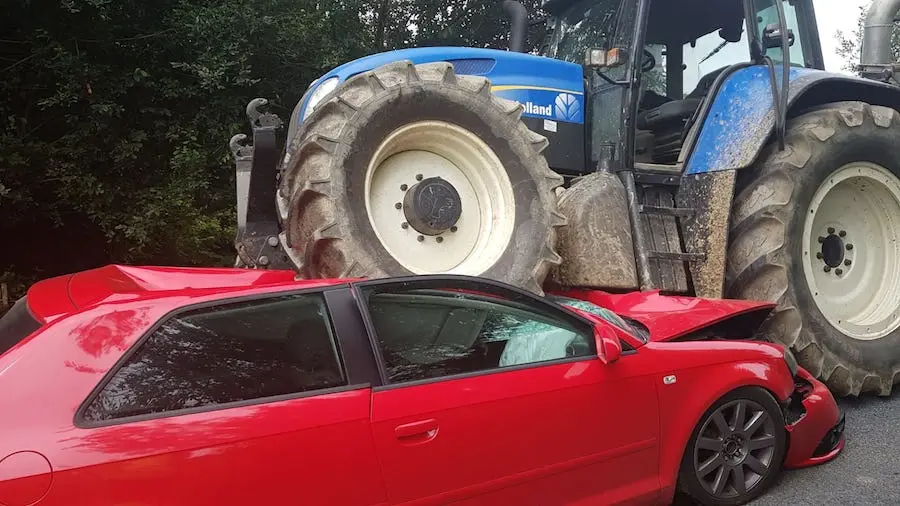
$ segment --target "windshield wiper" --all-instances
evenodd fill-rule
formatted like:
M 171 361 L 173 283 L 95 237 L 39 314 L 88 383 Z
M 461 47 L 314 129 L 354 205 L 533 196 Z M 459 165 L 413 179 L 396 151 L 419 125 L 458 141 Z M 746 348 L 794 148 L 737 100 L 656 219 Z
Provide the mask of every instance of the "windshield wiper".
M 714 49 L 705 57 L 699 61 L 698 65 L 703 63 L 713 56 L 721 51 L 728 43 L 728 41 L 723 41 L 721 44 Z

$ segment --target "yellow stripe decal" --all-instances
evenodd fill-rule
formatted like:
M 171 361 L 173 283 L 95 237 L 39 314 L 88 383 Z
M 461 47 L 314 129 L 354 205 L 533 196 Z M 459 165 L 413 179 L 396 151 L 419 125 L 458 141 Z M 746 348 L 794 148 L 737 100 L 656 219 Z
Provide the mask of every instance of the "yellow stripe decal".
M 583 95 L 583 92 L 553 88 L 545 87 L 528 86 L 506 85 L 501 86 L 493 86 L 492 91 L 524 90 L 535 90 L 550 91 L 580 95 Z

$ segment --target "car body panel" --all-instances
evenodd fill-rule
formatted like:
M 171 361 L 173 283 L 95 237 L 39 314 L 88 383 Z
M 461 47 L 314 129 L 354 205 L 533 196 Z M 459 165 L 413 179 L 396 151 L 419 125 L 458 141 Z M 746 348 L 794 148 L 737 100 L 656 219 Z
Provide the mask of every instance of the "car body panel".
M 818 381 L 806 370 L 800 369 L 797 375 L 811 386 L 802 401 L 804 413 L 798 421 L 787 425 L 790 441 L 790 445 L 784 462 L 785 468 L 804 468 L 830 461 L 843 449 L 845 442 L 842 432 L 835 447 L 823 454 L 816 456 L 815 451 L 831 429 L 838 423 L 842 416 L 833 396 L 824 384 Z
M 745 386 L 756 386 L 767 390 L 779 401 L 788 397 L 793 390 L 793 383 L 786 366 L 775 360 L 765 360 L 766 355 L 773 358 L 779 356 L 778 347 L 767 343 L 741 343 L 717 342 L 715 351 L 709 350 L 705 342 L 651 343 L 640 349 L 641 353 L 653 354 L 659 364 L 658 375 L 672 378 L 670 384 L 658 381 L 660 418 L 666 421 L 666 433 L 660 448 L 660 478 L 662 489 L 661 498 L 670 501 L 674 496 L 680 463 L 691 434 L 704 412 L 726 393 Z M 755 352 L 742 345 L 757 346 Z
M 658 487 L 656 472 L 659 421 L 656 412 L 656 398 L 652 378 L 641 373 L 637 356 L 632 362 L 613 369 L 594 359 L 489 373 L 406 386 L 387 387 L 373 395 L 373 431 L 383 469 L 387 490 L 392 503 L 418 502 L 437 505 L 459 500 L 485 500 L 484 494 L 505 505 L 524 494 L 539 502 L 560 501 L 559 491 L 566 490 L 568 501 L 591 500 L 606 504 L 631 494 L 654 496 Z M 398 440 L 396 428 L 422 421 L 432 421 L 434 435 Z M 610 416 L 607 406 L 614 403 L 625 412 L 637 413 L 636 417 Z M 478 452 L 478 458 L 470 459 L 473 450 Z
M 79 309 L 68 296 L 68 284 L 73 275 L 69 274 L 42 280 L 31 286 L 27 292 L 29 311 L 40 321 L 46 323 Z
M 32 337 L 26 353 L 11 353 L 0 358 L 0 370 L 5 368 L 4 381 L 31 384 L 30 389 L 6 389 L 0 399 L 0 434 L 0 456 L 25 449 L 42 453 L 53 465 L 53 485 L 41 505 L 105 504 L 192 505 L 235 503 L 284 502 L 288 497 L 284 489 L 255 487 L 263 479 L 310 486 L 303 496 L 313 504 L 379 504 L 385 499 L 379 476 L 370 471 L 378 466 L 372 445 L 369 424 L 371 390 L 367 388 L 305 398 L 267 399 L 248 405 L 147 419 L 123 419 L 107 426 L 76 426 L 76 410 L 117 361 L 162 317 L 193 299 L 176 296 L 149 301 L 139 300 L 92 308 L 74 318 L 62 319 Z M 314 484 L 330 483 L 337 467 L 354 472 L 356 487 L 321 487 Z M 311 467 L 294 455 L 302 455 L 318 463 Z M 40 392 L 41 403 L 33 402 L 34 392 Z M 278 466 L 264 466 L 259 462 L 277 462 Z M 52 334 L 51 338 L 41 339 L 43 332 Z
M 378 467 L 369 429 L 370 389 L 360 389 L 329 394 L 139 421 L 134 421 L 95 428 L 75 428 L 59 433 L 60 442 L 48 457 L 55 464 L 54 485 L 42 504 L 72 505 L 75 497 L 80 504 L 210 505 L 217 504 L 283 504 L 293 497 L 302 497 L 305 504 L 379 504 L 385 501 L 379 475 L 371 471 Z M 345 472 L 354 477 L 354 486 L 344 486 L 340 478 Z
M 223 269 L 124 268 L 112 266 L 70 276 L 37 283 L 28 293 L 27 304 L 44 325 L 0 357 L 0 380 L 17 388 L 0 387 L 0 503 L 5 493 L 33 497 L 51 480 L 40 504 L 165 504 L 282 503 L 296 500 L 296 487 L 281 488 L 282 482 L 303 487 L 305 504 L 488 504 L 540 500 L 667 503 L 674 493 L 679 463 L 690 433 L 704 411 L 726 392 L 750 384 L 767 389 L 781 404 L 798 394 L 779 345 L 753 341 L 671 341 L 666 339 L 740 312 L 766 309 L 767 304 L 668 297 L 653 292 L 617 296 L 600 292 L 580 293 L 585 299 L 644 322 L 656 333 L 647 344 L 587 312 L 570 311 L 613 331 L 628 346 L 616 362 L 606 363 L 600 357 L 556 362 L 400 385 L 360 385 L 303 396 L 260 399 L 250 402 L 93 425 L 77 421 L 78 409 L 125 355 L 166 316 L 189 307 L 304 290 L 344 290 L 358 280 L 295 281 L 293 272 Z M 798 467 L 832 460 L 843 448 L 843 439 L 820 456 L 812 453 L 840 422 L 835 402 L 822 384 L 809 377 L 810 391 L 801 395 L 805 415 L 788 427 L 791 443 L 785 465 Z M 437 420 L 436 438 L 420 445 L 400 446 L 396 432 L 399 426 Z M 45 457 L 53 470 L 35 473 L 37 458 L 2 459 L 25 452 Z M 201 497 L 188 490 L 202 480 L 216 492 Z M 350 472 L 357 487 L 342 487 L 335 469 Z M 426 465 L 436 471 L 417 481 L 409 478 Z M 316 467 L 291 455 L 316 455 Z M 566 493 L 552 497 L 540 495 L 561 487 Z M 374 342 L 370 335 L 341 341 Z M 479 455 L 468 468 L 458 469 L 472 455 Z M 102 478 L 108 487 L 87 487 Z

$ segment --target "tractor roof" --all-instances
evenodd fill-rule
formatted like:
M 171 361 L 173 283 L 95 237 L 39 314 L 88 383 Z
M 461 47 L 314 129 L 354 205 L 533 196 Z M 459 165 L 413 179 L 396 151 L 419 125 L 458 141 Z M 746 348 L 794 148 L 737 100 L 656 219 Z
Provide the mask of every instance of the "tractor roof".
M 655 0 L 652 5 L 647 31 L 647 43 L 687 43 L 711 32 L 723 28 L 740 29 L 744 19 L 743 0 Z M 587 6 L 592 3 L 599 3 L 605 0 L 546 0 L 541 8 L 552 15 L 558 15 L 574 5 L 579 4 Z M 632 2 L 637 0 L 624 0 Z

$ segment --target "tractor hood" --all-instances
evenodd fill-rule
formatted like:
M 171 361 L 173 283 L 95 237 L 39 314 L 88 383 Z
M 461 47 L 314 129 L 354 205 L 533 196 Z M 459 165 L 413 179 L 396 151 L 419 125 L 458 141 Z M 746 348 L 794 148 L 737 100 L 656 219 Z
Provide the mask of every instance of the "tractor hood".
M 568 62 L 522 53 L 491 49 L 456 47 L 425 47 L 386 52 L 370 55 L 337 67 L 313 82 L 299 105 L 298 122 L 302 122 L 311 98 L 315 95 L 315 89 L 327 82 L 331 88 L 358 74 L 369 71 L 393 62 L 407 60 L 415 64 L 435 62 L 448 62 L 452 64 L 457 74 L 483 76 L 490 79 L 495 95 L 522 103 L 526 111 L 522 116 L 584 124 L 584 95 L 583 72 L 581 66 Z M 562 95 L 564 100 L 556 101 Z
M 408 61 L 415 65 L 439 62 L 452 64 L 456 75 L 476 76 L 489 79 L 493 95 L 522 104 L 522 120 L 529 129 L 547 138 L 550 146 L 543 153 L 551 169 L 562 174 L 581 174 L 586 166 L 585 145 L 585 89 L 583 68 L 578 64 L 530 54 L 494 49 L 455 47 L 424 47 L 385 52 L 367 56 L 337 67 L 314 81 L 295 108 L 288 126 L 288 138 L 292 138 L 304 122 L 311 119 L 315 109 L 331 98 L 347 80 L 394 62 Z M 430 112 L 428 107 L 422 109 L 421 119 L 429 119 Z
M 762 323 L 776 306 L 772 303 L 756 301 L 700 298 L 662 295 L 658 291 L 636 292 L 620 295 L 597 291 L 572 291 L 564 295 L 585 300 L 610 310 L 622 316 L 638 321 L 649 330 L 650 340 L 654 342 L 719 339 L 740 340 L 754 338 Z

